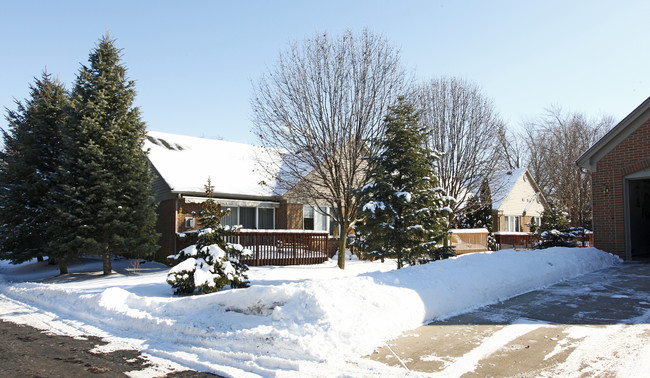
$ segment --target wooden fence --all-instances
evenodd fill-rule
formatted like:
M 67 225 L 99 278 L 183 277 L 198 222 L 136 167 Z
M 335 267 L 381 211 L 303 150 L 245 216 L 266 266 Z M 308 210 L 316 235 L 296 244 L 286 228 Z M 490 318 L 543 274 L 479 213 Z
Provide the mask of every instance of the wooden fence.
M 479 229 L 451 229 L 449 237 L 450 245 L 454 247 L 454 252 L 458 255 L 466 253 L 479 252 L 483 252 L 488 250 L 488 230 L 484 228 Z
M 329 234 L 325 232 L 317 232 L 297 230 L 241 230 L 232 234 L 226 238 L 227 243 L 239 244 L 252 251 L 252 256 L 242 256 L 240 261 L 249 266 L 280 265 L 298 265 L 319 264 L 325 262 L 329 256 Z M 187 238 L 179 238 L 179 246 L 186 246 L 195 242 Z
M 497 250 L 506 249 L 532 249 L 535 243 L 539 241 L 539 238 L 535 235 L 531 233 L 517 232 L 495 232 L 494 235 L 496 239 L 497 246 Z M 576 245 L 579 247 L 586 247 L 593 246 L 593 233 L 589 232 L 576 237 L 575 236 Z

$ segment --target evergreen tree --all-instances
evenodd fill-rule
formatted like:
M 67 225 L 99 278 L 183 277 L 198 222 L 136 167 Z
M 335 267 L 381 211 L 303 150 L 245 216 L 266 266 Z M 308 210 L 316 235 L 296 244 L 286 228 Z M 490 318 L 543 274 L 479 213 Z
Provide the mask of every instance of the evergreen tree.
M 151 178 L 148 161 L 143 146 L 146 133 L 145 124 L 141 121 L 139 111 L 133 104 L 135 95 L 134 82 L 127 79 L 125 66 L 120 62 L 121 52 L 107 34 L 89 55 L 89 65 L 81 68 L 71 95 L 71 106 L 70 117 L 63 140 L 65 149 L 57 175 L 57 190 L 51 198 L 55 205 L 57 222 L 51 228 L 63 238 L 55 247 L 73 253 L 96 254 L 103 257 L 103 274 L 111 274 L 111 254 L 128 253 L 136 257 L 142 257 L 151 253 L 156 249 L 157 235 L 155 231 L 155 205 L 151 190 Z
M 534 231 L 540 240 L 535 246 L 535 248 L 542 249 L 554 246 L 558 246 L 575 247 L 575 229 L 569 229 L 569 222 L 568 213 L 564 207 L 557 201 L 549 198 L 549 208 L 542 212 L 540 227 Z
M 240 262 L 241 255 L 251 253 L 240 245 L 227 243 L 225 238 L 233 231 L 229 226 L 223 227 L 220 220 L 228 214 L 227 210 L 221 210 L 218 204 L 213 200 L 213 189 L 210 178 L 205 188 L 207 199 L 203 205 L 199 220 L 202 227 L 200 231 L 197 243 L 184 249 L 178 254 L 169 257 L 180 261 L 170 271 L 166 280 L 175 290 L 174 294 L 192 294 L 195 290 L 202 294 L 217 291 L 229 284 L 233 288 L 247 287 L 249 283 L 245 272 L 249 269 L 246 265 Z
M 425 128 L 419 124 L 419 117 L 412 106 L 401 96 L 397 104 L 391 107 L 384 120 L 385 135 L 381 142 L 382 151 L 378 157 L 369 161 L 372 184 L 367 185 L 359 191 L 362 206 L 360 210 L 365 218 L 365 223 L 357 226 L 358 246 L 372 257 L 397 259 L 398 269 L 405 263 L 416 264 L 449 257 L 453 255 L 452 249 L 443 246 L 448 237 L 449 200 L 441 188 L 435 173 L 435 165 L 439 158 L 439 154 L 425 148 Z
M 480 187 L 478 195 L 471 197 L 468 201 L 467 207 L 476 210 L 468 212 L 460 218 L 459 223 L 460 228 L 464 228 L 468 229 L 475 228 L 486 228 L 488 231 L 488 249 L 492 251 L 496 250 L 496 240 L 493 234 L 493 214 L 491 192 L 488 180 L 484 179 Z
M 30 85 L 31 98 L 22 103 L 17 101 L 17 111 L 8 111 L 9 131 L 3 132 L 4 150 L 0 156 L 0 218 L 3 222 L 0 226 L 0 258 L 9 260 L 13 263 L 19 263 L 45 255 L 58 259 L 61 274 L 67 273 L 67 269 L 65 255 L 58 254 L 50 248 L 50 241 L 57 239 L 58 235 L 49 233 L 48 226 L 51 220 L 50 203 L 46 200 L 53 186 L 54 176 L 59 163 L 58 157 L 62 154 L 62 126 L 66 123 L 67 92 L 59 80 L 53 80 L 50 74 L 44 72 L 40 79 L 35 79 L 34 85 Z

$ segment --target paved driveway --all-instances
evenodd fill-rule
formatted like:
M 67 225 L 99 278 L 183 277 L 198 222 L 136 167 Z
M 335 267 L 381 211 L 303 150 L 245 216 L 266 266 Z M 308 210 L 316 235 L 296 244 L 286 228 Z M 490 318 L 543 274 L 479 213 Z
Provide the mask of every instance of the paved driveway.
M 370 358 L 390 365 L 402 366 L 406 369 L 445 376 L 645 376 L 650 370 L 650 261 L 628 263 L 588 274 L 549 287 L 512 298 L 503 302 L 430 324 L 409 332 L 376 351 Z

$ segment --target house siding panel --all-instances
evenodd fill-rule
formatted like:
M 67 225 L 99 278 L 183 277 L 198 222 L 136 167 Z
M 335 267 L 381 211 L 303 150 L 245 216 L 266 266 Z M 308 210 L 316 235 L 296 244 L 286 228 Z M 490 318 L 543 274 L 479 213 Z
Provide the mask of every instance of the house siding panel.
M 167 256 L 176 253 L 176 230 L 174 221 L 176 217 L 176 205 L 174 199 L 161 201 L 157 206 L 157 215 L 156 230 L 160 235 L 159 244 L 159 248 L 154 257 L 155 260 L 160 262 L 167 263 Z
M 613 253 L 626 259 L 624 197 L 624 177 L 650 167 L 650 120 L 648 120 L 620 143 L 597 163 L 597 171 L 592 173 L 593 221 L 595 247 L 608 252 Z

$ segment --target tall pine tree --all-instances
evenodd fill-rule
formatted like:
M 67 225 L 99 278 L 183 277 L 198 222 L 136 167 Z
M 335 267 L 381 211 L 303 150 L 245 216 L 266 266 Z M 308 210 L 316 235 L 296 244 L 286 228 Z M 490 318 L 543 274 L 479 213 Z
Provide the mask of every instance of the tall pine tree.
M 150 254 L 156 249 L 157 235 L 155 231 L 155 205 L 151 190 L 151 178 L 148 161 L 143 146 L 146 133 L 145 125 L 141 120 L 138 108 L 132 105 L 135 95 L 134 82 L 127 79 L 125 66 L 120 62 L 121 52 L 107 34 L 100 41 L 89 57 L 89 65 L 81 68 L 71 95 L 70 119 L 65 131 L 64 143 L 65 151 L 58 174 L 57 192 L 53 194 L 52 200 L 56 205 L 58 223 L 52 225 L 52 229 L 64 237 L 56 247 L 86 254 L 96 254 L 103 257 L 103 274 L 111 274 L 111 255 L 117 253 L 140 257 Z
M 439 185 L 435 172 L 435 165 L 440 155 L 425 147 L 426 130 L 419 123 L 419 117 L 412 106 L 402 96 L 398 103 L 390 108 L 384 120 L 386 130 L 384 138 L 381 142 L 382 152 L 378 157 L 369 161 L 372 184 L 366 186 L 360 192 L 362 206 L 361 210 L 366 222 L 356 227 L 358 239 L 357 245 L 371 256 L 382 258 L 395 258 L 400 269 L 404 263 L 415 264 L 450 257 L 453 253 L 450 248 L 443 246 L 448 236 L 449 200 Z
M 17 111 L 8 111 L 9 131 L 3 132 L 4 150 L 0 156 L 2 163 L 0 167 L 0 218 L 3 222 L 0 226 L 0 258 L 19 263 L 45 255 L 59 259 L 60 270 L 62 274 L 67 272 L 66 260 L 50 248 L 50 242 L 59 236 L 47 232 L 51 218 L 50 203 L 46 200 L 53 186 L 53 177 L 59 163 L 58 157 L 62 154 L 62 128 L 66 120 L 66 109 L 68 105 L 67 92 L 59 80 L 53 80 L 50 74 L 44 72 L 40 79 L 35 79 L 34 85 L 30 85 L 31 98 L 22 103 L 17 101 Z

